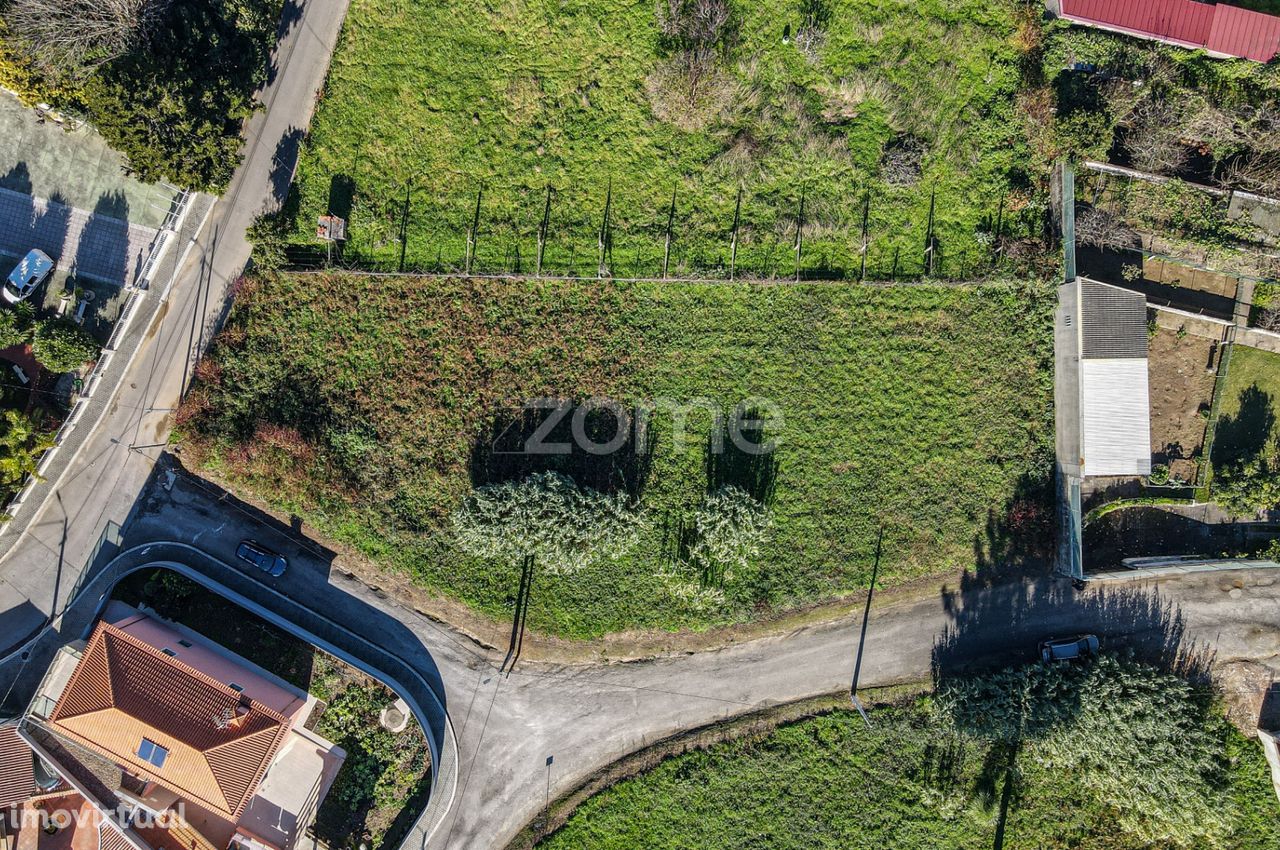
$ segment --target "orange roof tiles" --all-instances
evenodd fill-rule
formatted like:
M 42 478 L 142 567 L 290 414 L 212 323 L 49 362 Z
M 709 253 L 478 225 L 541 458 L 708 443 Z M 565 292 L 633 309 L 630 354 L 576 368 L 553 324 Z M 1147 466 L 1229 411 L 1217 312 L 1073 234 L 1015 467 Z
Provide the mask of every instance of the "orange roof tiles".
M 18 736 L 16 724 L 0 725 L 0 809 L 25 801 L 36 792 L 33 768 L 33 750 Z
M 106 622 L 100 622 L 92 636 L 49 721 L 56 730 L 110 758 L 135 775 L 148 778 L 215 811 L 236 818 L 243 812 L 290 728 L 286 717 Z M 137 755 L 143 737 L 165 748 L 169 755 L 159 767 Z M 224 721 L 241 713 L 243 702 L 248 710 L 234 727 Z

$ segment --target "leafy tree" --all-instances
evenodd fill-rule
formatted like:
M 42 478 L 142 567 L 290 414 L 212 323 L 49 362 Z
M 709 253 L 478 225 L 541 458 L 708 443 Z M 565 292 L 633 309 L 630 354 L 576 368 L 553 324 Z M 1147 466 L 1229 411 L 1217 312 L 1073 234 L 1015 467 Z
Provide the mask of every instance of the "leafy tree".
M 155 23 L 144 47 L 130 52 L 102 67 L 84 85 L 83 98 L 92 121 L 107 142 L 127 156 L 131 170 L 142 180 L 152 182 L 162 180 L 193 189 L 215 191 L 224 189 L 240 160 L 240 128 L 256 109 L 253 93 L 265 81 L 267 62 L 280 6 L 271 0 L 176 0 Z
M 88 332 L 70 320 L 62 319 L 50 319 L 37 324 L 32 337 L 32 350 L 37 360 L 46 368 L 54 372 L 66 372 L 76 370 L 84 363 L 97 357 L 101 348 Z
M 767 507 L 740 488 L 733 485 L 725 485 L 706 497 L 695 515 L 694 522 L 695 539 L 689 551 L 690 561 L 703 573 L 704 583 L 718 585 L 733 578 L 735 569 L 746 569 L 750 559 L 758 554 L 772 524 L 772 520 Z
M 40 430 L 34 421 L 17 410 L 7 409 L 0 413 L 0 488 L 11 492 L 20 487 L 28 475 L 35 475 L 39 456 L 54 444 L 52 435 Z
M 535 558 L 551 573 L 571 573 L 602 557 L 617 556 L 633 545 L 645 519 L 622 494 L 609 495 L 577 486 L 572 480 L 555 472 L 536 473 L 519 482 L 506 482 L 476 489 L 453 515 L 453 526 L 458 544 L 471 555 L 515 561 L 527 557 Z
M 6 348 L 24 343 L 31 337 L 30 317 L 22 311 L 15 310 L 0 310 L 0 348 Z
M 1280 506 L 1280 470 L 1273 459 L 1263 456 L 1257 456 L 1226 467 L 1216 472 L 1213 481 L 1214 500 L 1224 508 L 1238 514 L 1251 515 L 1260 510 L 1268 510 Z
M 1070 774 L 1103 805 L 1113 809 L 1117 827 L 1146 846 L 1179 847 L 1214 843 L 1217 837 L 1229 834 L 1234 813 L 1226 787 L 1226 765 L 1220 755 L 1225 721 L 1189 682 L 1126 658 L 1103 655 L 1093 663 L 1081 665 L 1034 665 L 976 677 L 941 682 L 934 703 L 951 726 L 963 736 L 1012 743 L 1045 768 Z

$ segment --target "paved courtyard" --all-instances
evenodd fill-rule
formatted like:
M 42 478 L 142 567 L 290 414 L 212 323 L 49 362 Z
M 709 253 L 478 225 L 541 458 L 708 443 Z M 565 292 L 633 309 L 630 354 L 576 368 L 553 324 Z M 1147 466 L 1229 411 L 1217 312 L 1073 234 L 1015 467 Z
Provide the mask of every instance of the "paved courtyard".
M 55 273 L 31 301 L 48 312 L 71 313 L 98 337 L 107 338 L 125 295 L 123 287 L 136 281 L 178 192 L 171 186 L 145 184 L 127 175 L 124 160 L 88 126 L 70 130 L 51 119 L 42 119 L 34 110 L 23 108 L 12 96 L 0 92 L 0 275 L 4 275 L 32 248 L 40 248 L 56 261 Z
M 80 283 L 81 279 L 116 287 L 132 282 L 149 253 L 149 249 L 157 231 L 153 228 L 131 223 L 108 213 L 116 211 L 109 195 L 91 212 L 0 188 L 0 253 L 19 258 L 32 248 L 38 248 L 54 258 L 59 268 Z
M 0 187 L 41 198 L 55 200 L 78 209 L 93 210 L 102 198 L 112 198 L 118 217 L 137 224 L 154 228 L 161 226 L 176 192 L 173 187 L 143 183 L 126 175 L 124 159 L 90 128 L 84 127 L 69 132 L 52 120 L 42 122 L 34 110 L 24 108 L 9 94 L 0 92 Z

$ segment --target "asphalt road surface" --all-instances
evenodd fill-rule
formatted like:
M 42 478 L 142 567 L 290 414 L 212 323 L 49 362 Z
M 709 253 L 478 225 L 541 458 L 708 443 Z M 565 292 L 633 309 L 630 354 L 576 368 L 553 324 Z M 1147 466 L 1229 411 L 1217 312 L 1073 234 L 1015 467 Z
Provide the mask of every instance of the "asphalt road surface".
M 457 798 L 431 846 L 453 850 L 499 849 L 542 810 L 547 795 L 547 759 L 551 756 L 550 791 L 553 799 L 608 763 L 676 732 L 779 703 L 847 689 L 852 670 L 860 616 L 711 651 L 622 664 L 596 664 L 568 667 L 522 662 L 510 676 L 498 672 L 503 652 L 484 650 L 459 633 L 346 576 L 327 551 L 289 527 L 266 521 L 250 508 L 196 480 L 178 476 L 168 491 L 162 475 L 149 491 L 125 536 L 125 547 L 157 539 L 188 543 L 231 563 L 239 540 L 250 536 L 290 557 L 289 571 L 279 579 L 258 576 L 260 582 L 340 622 L 360 622 L 372 607 L 401 622 L 418 641 L 424 669 L 436 671 L 457 736 L 461 759 Z M 1100 587 L 1080 592 L 1058 579 L 1026 580 L 990 587 L 972 579 L 921 601 L 874 608 L 861 672 L 864 687 L 926 679 L 935 663 L 943 673 L 1033 657 L 1036 642 L 1046 636 L 1095 632 L 1110 646 L 1129 645 L 1151 659 L 1168 664 L 1188 654 L 1206 661 L 1257 660 L 1280 675 L 1280 570 L 1191 575 L 1138 586 Z M 406 658 L 414 647 L 396 647 Z
M 135 359 L 111 407 L 61 479 L 57 481 L 27 531 L 0 562 L 0 658 L 63 608 L 107 521 L 124 524 L 169 433 L 170 418 L 194 363 L 220 316 L 230 286 L 241 273 L 251 253 L 243 234 L 256 216 L 282 202 L 296 159 L 300 128 L 307 127 L 347 6 L 347 0 L 298 0 L 285 20 L 285 32 L 273 56 L 272 80 L 259 97 L 266 106 L 246 126 L 245 158 L 225 196 L 220 197 L 174 278 L 168 305 Z M 168 286 L 170 282 L 159 280 L 152 287 Z M 189 245 L 173 246 L 181 255 Z

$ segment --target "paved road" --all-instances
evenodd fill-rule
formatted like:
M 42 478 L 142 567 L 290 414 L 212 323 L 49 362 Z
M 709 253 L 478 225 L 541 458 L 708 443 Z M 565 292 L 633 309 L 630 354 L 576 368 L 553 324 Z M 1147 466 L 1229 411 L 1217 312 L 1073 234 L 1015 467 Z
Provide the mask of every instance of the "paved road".
M 160 444 L 167 440 L 171 410 L 176 406 L 196 353 L 208 342 L 207 330 L 217 319 L 230 285 L 240 274 L 251 252 L 243 233 L 256 215 L 281 202 L 295 160 L 300 128 L 307 127 L 347 5 L 347 0 L 300 0 L 274 55 L 272 81 L 260 96 L 268 108 L 255 116 L 246 127 L 245 159 L 226 195 L 218 201 L 182 265 L 175 270 L 168 307 L 162 313 L 103 420 L 56 485 L 21 540 L 0 562 L 0 658 L 64 605 L 106 522 L 124 523 L 149 474 Z M 187 245 L 176 245 L 176 256 L 182 256 Z M 156 288 L 171 282 L 156 280 Z
M 462 756 L 456 801 L 431 847 L 452 850 L 499 850 L 544 805 L 548 775 L 546 759 L 552 756 L 551 795 L 560 795 L 609 762 L 679 731 L 769 705 L 846 688 L 851 677 L 858 617 L 706 652 L 636 663 L 566 667 L 523 663 L 510 677 L 497 673 L 502 654 L 486 652 L 461 635 L 345 575 L 332 555 L 287 527 L 267 522 L 250 508 L 194 480 L 178 477 L 171 490 L 151 487 L 124 538 L 126 547 L 157 538 L 189 543 L 230 561 L 237 540 L 250 535 L 288 555 L 292 564 L 286 576 L 262 582 L 339 622 L 359 623 L 402 657 L 419 657 L 425 675 L 439 676 Z M 1078 594 L 1066 581 L 1049 579 L 989 587 L 974 581 L 919 602 L 874 610 L 862 672 L 865 685 L 880 685 L 928 677 L 934 658 L 944 671 L 1028 656 L 1039 637 L 1088 630 L 1106 636 L 1110 645 L 1130 644 L 1152 657 L 1169 661 L 1198 643 L 1216 648 L 1216 660 L 1258 659 L 1280 675 L 1280 575 L 1242 572 L 1182 577 L 1153 586 L 1093 588 Z

